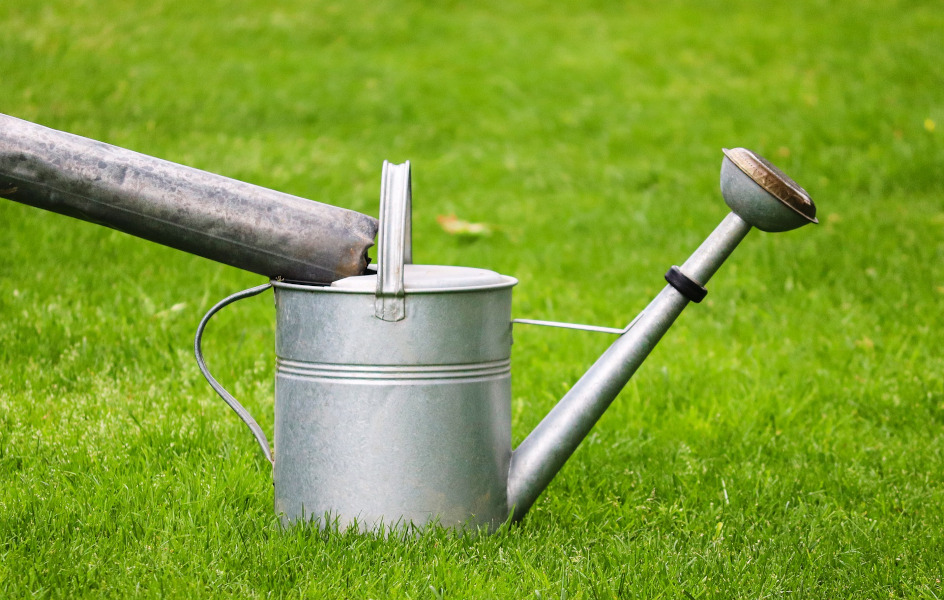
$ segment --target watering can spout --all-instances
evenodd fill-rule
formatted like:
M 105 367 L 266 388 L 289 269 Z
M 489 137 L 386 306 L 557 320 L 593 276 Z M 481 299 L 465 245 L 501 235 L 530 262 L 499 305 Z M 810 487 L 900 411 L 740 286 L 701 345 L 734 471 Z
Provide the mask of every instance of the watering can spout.
M 668 284 L 578 381 L 512 454 L 507 489 L 508 504 L 514 520 L 522 518 L 689 302 L 700 302 L 706 293 L 704 286 L 753 226 L 764 231 L 787 231 L 815 221 L 815 206 L 806 192 L 775 167 L 749 150 L 740 148 L 725 151 L 721 175 L 722 194 L 732 211 L 681 267 L 674 267 L 665 275 Z

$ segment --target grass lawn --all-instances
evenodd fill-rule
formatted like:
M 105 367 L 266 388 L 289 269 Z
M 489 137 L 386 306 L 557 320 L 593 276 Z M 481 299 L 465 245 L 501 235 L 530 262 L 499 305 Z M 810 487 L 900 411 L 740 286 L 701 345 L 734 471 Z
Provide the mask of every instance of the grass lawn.
M 752 232 L 712 281 L 706 302 L 688 308 L 523 522 L 490 536 L 462 536 L 434 530 L 407 540 L 303 528 L 281 530 L 273 513 L 270 469 L 247 429 L 204 383 L 191 356 L 195 324 L 215 301 L 263 278 L 98 227 L 2 200 L 0 204 L 0 598 L 148 597 L 319 598 L 944 598 L 944 15 L 939 2 L 698 2 L 420 2 L 13 0 L 0 3 L 0 112 L 294 194 L 376 215 L 382 160 L 413 161 L 415 261 L 484 267 L 517 277 L 514 316 L 623 327 L 662 286 L 665 269 L 684 260 L 727 213 L 717 188 L 722 147 L 746 146 L 767 157 L 802 184 L 818 203 L 821 225 L 783 234 Z M 607 335 L 524 327 L 516 332 L 512 407 L 514 440 L 518 443 L 608 344 Z M 216 374 L 271 432 L 274 312 L 269 294 L 228 308 L 211 326 L 205 349 Z M 492 226 L 491 236 L 450 236 L 436 221 L 446 215 Z

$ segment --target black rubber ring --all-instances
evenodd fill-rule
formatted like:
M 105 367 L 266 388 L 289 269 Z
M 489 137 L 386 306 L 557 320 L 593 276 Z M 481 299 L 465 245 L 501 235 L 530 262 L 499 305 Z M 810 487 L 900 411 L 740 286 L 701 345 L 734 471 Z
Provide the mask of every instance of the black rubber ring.
M 692 302 L 699 303 L 704 299 L 708 290 L 681 272 L 677 266 L 673 266 L 665 275 L 666 281 L 680 293 Z

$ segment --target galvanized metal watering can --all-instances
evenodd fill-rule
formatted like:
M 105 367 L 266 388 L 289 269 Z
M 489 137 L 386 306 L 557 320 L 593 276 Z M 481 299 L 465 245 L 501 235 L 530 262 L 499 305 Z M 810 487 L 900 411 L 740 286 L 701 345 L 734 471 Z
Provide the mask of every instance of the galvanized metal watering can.
M 521 519 L 687 304 L 704 299 L 705 284 L 750 230 L 785 231 L 816 221 L 814 204 L 806 192 L 775 167 L 751 151 L 726 149 L 721 172 L 722 195 L 732 211 L 687 261 L 666 273 L 667 286 L 625 329 L 511 319 L 512 277 L 481 269 L 412 264 L 410 165 L 383 164 L 377 271 L 337 280 L 326 286 L 275 281 L 231 296 L 212 308 L 199 325 L 195 341 L 198 364 L 212 386 L 248 425 L 274 469 L 275 509 L 286 522 L 315 520 L 322 524 L 357 525 L 363 529 L 428 525 L 495 528 L 510 518 Z M 209 318 L 227 304 L 259 293 L 273 286 L 277 310 L 274 457 L 265 434 L 253 418 L 209 373 L 201 352 L 201 339 Z M 516 450 L 511 448 L 510 362 L 513 323 L 559 326 L 619 334 L 618 338 Z

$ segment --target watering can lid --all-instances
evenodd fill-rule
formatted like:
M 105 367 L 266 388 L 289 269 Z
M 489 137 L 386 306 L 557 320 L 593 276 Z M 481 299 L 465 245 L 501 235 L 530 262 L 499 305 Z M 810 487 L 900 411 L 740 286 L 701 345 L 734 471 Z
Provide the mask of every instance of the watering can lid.
M 404 269 L 404 287 L 406 292 L 438 290 L 442 291 L 482 289 L 511 286 L 517 283 L 516 279 L 488 270 L 476 268 L 455 266 L 405 264 Z M 332 283 L 331 287 L 357 292 L 374 293 L 377 288 L 377 274 L 369 274 L 341 279 Z

